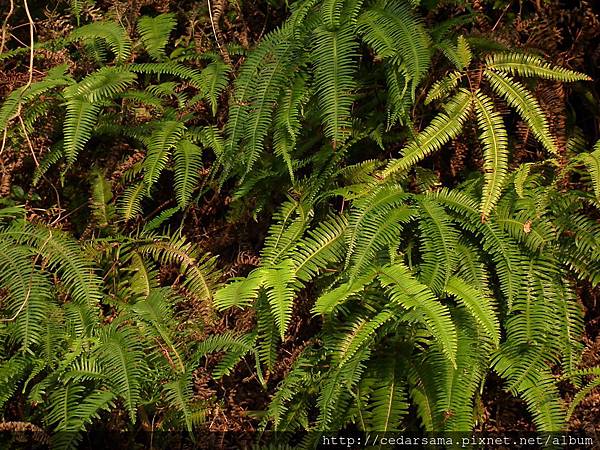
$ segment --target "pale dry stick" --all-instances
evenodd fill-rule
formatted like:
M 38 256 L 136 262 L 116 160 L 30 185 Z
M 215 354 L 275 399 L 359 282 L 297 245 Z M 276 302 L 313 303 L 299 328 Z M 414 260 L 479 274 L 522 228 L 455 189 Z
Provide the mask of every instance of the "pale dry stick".
M 34 29 L 35 25 L 30 13 L 27 0 L 23 0 L 24 5 L 29 24 L 30 38 L 30 47 L 29 70 L 28 82 L 21 88 L 21 96 L 31 85 L 33 80 L 34 48 Z M 7 122 L 7 123 L 16 117 L 20 118 L 21 123 L 23 123 L 20 117 L 22 106 L 20 101 L 16 112 Z M 6 129 L 5 129 L 1 147 L 0 148 L 0 155 L 4 151 L 6 140 Z M 14 7 L 13 0 L 11 0 L 11 10 L 9 11 L 9 15 L 5 21 L 5 25 Z M 4 25 L 2 35 L 2 46 L 4 45 L 5 29 Z M 37 160 L 34 155 L 37 166 Z
M 223 12 L 223 8 L 222 3 L 218 4 L 213 16 L 212 5 L 211 0 L 207 0 L 209 15 L 214 36 L 221 55 L 223 59 L 226 64 L 231 65 L 231 60 L 227 49 L 221 46 L 220 39 L 221 31 L 218 22 Z
M 29 10 L 27 0 L 23 0 L 23 2 L 28 20 L 29 24 L 30 38 L 30 52 L 29 73 L 29 77 L 28 82 L 23 89 L 23 91 L 27 89 L 31 84 L 33 79 L 34 48 L 34 29 L 35 25 Z
M 8 13 L 3 23 L 2 30 L 2 34 L 0 38 L 0 54 L 3 52 L 5 43 L 7 27 L 8 26 L 8 22 L 14 11 L 14 0 L 10 0 L 10 8 Z
M 10 318 L 0 318 L 0 322 L 11 322 L 17 319 L 17 318 L 23 310 L 25 306 L 28 302 L 31 292 L 33 281 L 33 277 L 34 271 L 33 273 L 33 269 L 30 275 L 28 285 L 28 289 L 25 298 L 19 308 L 14 315 Z M 36 256 L 33 262 L 34 269 L 41 254 L 49 242 L 52 237 L 52 230 L 49 230 L 49 235 L 43 244 Z

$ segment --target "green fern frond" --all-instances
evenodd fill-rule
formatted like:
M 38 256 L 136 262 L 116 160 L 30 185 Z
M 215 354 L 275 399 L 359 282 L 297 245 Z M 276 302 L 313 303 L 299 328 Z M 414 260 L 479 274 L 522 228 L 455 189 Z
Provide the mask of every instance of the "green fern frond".
M 595 150 L 592 152 L 583 154 L 579 156 L 586 166 L 589 172 L 592 182 L 593 190 L 595 194 L 598 204 L 600 204 L 600 141 L 594 146 Z
M 86 100 L 79 98 L 72 98 L 67 101 L 67 110 L 64 125 L 64 139 L 63 150 L 69 164 L 74 163 L 78 155 L 92 136 L 100 110 L 100 106 Z
M 295 279 L 293 266 L 290 262 L 271 268 L 264 268 L 263 275 L 264 285 L 266 289 L 266 294 L 282 340 L 283 340 L 290 321 L 295 294 L 292 286 Z
M 221 60 L 217 60 L 207 65 L 202 71 L 200 75 L 201 89 L 202 94 L 210 103 L 213 116 L 216 116 L 218 104 L 218 97 L 227 86 L 229 74 L 231 70 L 230 66 L 226 64 Z
M 350 116 L 353 99 L 352 93 L 356 87 L 353 75 L 354 67 L 354 60 L 357 49 L 357 44 L 354 39 L 351 27 L 344 26 L 334 31 L 320 28 L 315 31 L 316 46 L 313 52 L 316 66 L 315 73 L 316 91 L 319 101 L 321 113 L 326 135 L 331 139 L 334 149 L 343 144 L 346 139 L 350 136 L 351 124 Z
M 213 290 L 217 287 L 220 274 L 216 267 L 216 259 L 209 254 L 204 253 L 196 246 L 186 240 L 184 236 L 180 238 L 171 238 L 157 239 L 153 242 L 149 244 L 143 244 L 138 247 L 138 251 L 142 254 L 149 254 L 156 260 L 166 265 L 178 264 L 180 267 L 180 273 L 186 277 L 183 284 L 187 288 L 202 299 L 207 299 L 211 304 L 213 300 Z
M 458 244 L 458 232 L 453 226 L 450 218 L 441 206 L 427 199 L 420 199 L 422 217 L 419 223 L 422 244 L 421 249 L 423 261 L 420 265 L 420 272 L 419 277 L 422 282 L 431 288 L 434 293 L 439 294 L 444 291 L 454 269 L 456 262 L 455 248 Z
M 436 100 L 445 99 L 458 85 L 459 80 L 463 77 L 462 73 L 457 71 L 453 71 L 443 77 L 434 83 L 429 90 L 426 98 L 423 104 L 427 105 Z
M 189 202 L 193 192 L 196 187 L 200 175 L 199 172 L 202 167 L 202 149 L 188 140 L 182 139 L 175 147 L 174 155 L 175 167 L 175 192 L 178 204 L 183 209 Z
M 501 116 L 498 112 L 494 111 L 493 103 L 491 99 L 480 91 L 477 91 L 474 100 L 478 123 L 482 133 L 480 137 L 483 143 L 484 151 L 484 182 L 480 209 L 483 219 L 488 217 L 498 201 L 505 183 L 506 178 L 508 174 L 508 142 L 507 133 Z
M 446 292 L 454 297 L 466 307 L 473 317 L 482 327 L 487 333 L 489 338 L 497 345 L 499 345 L 500 339 L 500 325 L 497 312 L 494 307 L 491 298 L 486 296 L 459 277 L 454 276 L 450 278 L 446 287 Z
M 392 0 L 385 3 L 385 7 L 373 7 L 364 12 L 358 20 L 358 30 L 363 35 L 363 39 L 383 58 L 392 58 L 396 64 L 402 63 L 406 68 L 407 74 L 411 81 L 411 92 L 413 96 L 417 85 L 427 71 L 430 63 L 429 38 L 420 20 L 405 2 Z
M 418 162 L 426 157 L 433 152 L 438 150 L 449 141 L 457 136 L 462 129 L 463 124 L 471 111 L 473 100 L 473 95 L 462 88 L 447 104 L 444 111 L 438 114 L 427 128 L 418 134 L 413 142 L 408 145 L 403 151 L 403 155 L 400 159 L 392 160 L 383 172 L 381 177 L 386 178 L 396 172 L 408 169 Z
M 111 373 L 108 381 L 114 393 L 122 398 L 129 415 L 131 422 L 136 423 L 137 406 L 141 400 L 141 384 L 146 372 L 146 359 L 139 337 L 128 327 L 120 329 L 112 327 L 102 331 L 102 343 L 98 351 L 102 365 Z
M 551 136 L 547 120 L 538 102 L 532 94 L 519 82 L 506 75 L 498 74 L 489 70 L 485 70 L 484 74 L 489 81 L 491 86 L 496 93 L 504 98 L 510 106 L 514 107 L 536 137 L 548 152 L 552 154 L 557 154 L 556 144 L 555 139 Z
M 590 77 L 582 73 L 551 65 L 538 56 L 515 53 L 496 53 L 489 56 L 486 60 L 486 65 L 488 69 L 506 73 L 510 75 L 517 75 L 525 77 L 536 77 L 565 82 L 586 81 L 592 81 Z
M 171 149 L 177 146 L 182 137 L 185 130 L 185 125 L 178 121 L 164 121 L 159 127 L 151 136 L 148 146 L 148 152 L 144 162 L 144 183 L 147 187 L 147 195 L 150 195 L 152 186 L 157 182 L 161 172 L 166 166 Z
M 124 220 L 129 220 L 141 214 L 142 210 L 141 200 L 145 197 L 146 185 L 142 182 L 138 182 L 128 187 L 123 194 L 118 204 L 117 210 Z
M 129 58 L 131 50 L 131 42 L 124 29 L 118 23 L 107 21 L 105 22 L 94 22 L 75 29 L 68 38 L 71 40 L 83 40 L 89 42 L 98 38 L 104 40 L 115 55 L 118 62 L 124 62 Z
M 444 354 L 453 365 L 455 365 L 457 344 L 456 329 L 447 307 L 435 299 L 433 293 L 424 285 L 418 282 L 402 264 L 396 264 L 384 267 L 380 271 L 379 278 L 382 284 L 388 291 L 391 301 L 409 310 L 415 310 L 432 335 L 439 344 Z
M 137 24 L 137 31 L 146 50 L 151 57 L 159 61 L 165 58 L 165 53 L 164 49 L 168 41 L 169 36 L 177 23 L 174 13 L 166 13 L 153 17 L 144 16 L 140 18 Z

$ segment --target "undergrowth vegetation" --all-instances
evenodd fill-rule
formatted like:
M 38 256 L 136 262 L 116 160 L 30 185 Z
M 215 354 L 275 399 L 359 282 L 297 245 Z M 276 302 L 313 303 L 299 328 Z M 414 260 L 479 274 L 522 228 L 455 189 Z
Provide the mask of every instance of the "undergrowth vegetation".
M 259 411 L 245 411 L 254 431 L 468 431 L 486 428 L 485 390 L 492 377 L 511 396 L 521 400 L 536 431 L 566 431 L 575 409 L 600 383 L 600 368 L 582 365 L 586 311 L 581 297 L 600 283 L 600 147 L 570 95 L 594 99 L 593 80 L 584 72 L 549 62 L 542 53 L 510 45 L 483 24 L 484 9 L 471 8 L 442 20 L 445 5 L 415 0 L 299 0 L 290 5 L 270 5 L 285 19 L 253 44 L 225 42 L 219 23 L 226 3 L 210 3 L 205 29 L 214 35 L 214 48 L 204 48 L 189 32 L 181 11 L 139 16 L 133 21 L 100 13 L 87 1 L 66 6 L 73 29 L 30 46 L 2 48 L 0 64 L 26 70 L 30 78 L 8 90 L 0 107 L 3 179 L 0 218 L 0 410 L 4 423 L 29 424 L 51 440 L 53 448 L 77 448 L 88 430 L 186 431 L 191 439 L 212 426 L 237 372 L 252 380 Z M 256 229 L 246 242 L 216 243 L 235 227 Z M 307 434 L 302 445 L 313 447 L 319 434 Z M 241 264 L 242 246 L 253 256 Z

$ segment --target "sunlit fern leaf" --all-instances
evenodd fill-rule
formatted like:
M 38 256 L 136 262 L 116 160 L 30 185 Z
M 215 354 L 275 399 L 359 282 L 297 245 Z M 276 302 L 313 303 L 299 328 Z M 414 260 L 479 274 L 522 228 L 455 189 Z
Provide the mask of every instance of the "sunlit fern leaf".
M 495 93 L 502 97 L 507 101 L 509 105 L 516 109 L 519 114 L 546 150 L 552 154 L 557 154 L 556 144 L 555 139 L 551 136 L 549 126 L 545 115 L 540 105 L 533 95 L 519 82 L 506 75 L 496 73 L 488 69 L 484 73 Z
M 406 170 L 410 168 L 433 152 L 438 150 L 445 144 L 459 134 L 465 121 L 472 109 L 473 97 L 471 93 L 462 88 L 456 95 L 449 100 L 444 109 L 444 111 L 439 113 L 432 121 L 429 126 L 419 133 L 414 140 L 402 151 L 403 155 L 400 159 L 392 160 L 383 172 L 381 177 L 388 177 L 396 172 Z
M 343 259 L 343 235 L 347 225 L 347 218 L 342 215 L 329 218 L 320 222 L 318 226 L 308 231 L 308 235 L 299 241 L 297 246 L 290 256 L 294 263 L 294 275 L 303 282 L 305 282 L 315 277 L 318 273 L 329 265 Z
M 96 274 L 95 265 L 87 255 L 83 253 L 78 243 L 65 232 L 40 225 L 24 224 L 18 224 L 10 229 L 10 234 L 16 239 L 29 245 L 45 258 L 47 270 L 56 270 L 62 282 L 75 302 L 93 305 L 97 304 L 103 297 L 101 280 Z
M 415 310 L 425 325 L 441 347 L 444 354 L 452 364 L 455 364 L 457 340 L 455 326 L 451 318 L 448 307 L 438 301 L 428 287 L 418 282 L 410 273 L 407 268 L 400 264 L 396 264 L 382 268 L 379 277 L 382 284 L 387 289 L 391 301 L 409 310 Z
M 501 115 L 494 108 L 492 100 L 481 91 L 477 91 L 474 100 L 479 127 L 482 133 L 480 137 L 483 143 L 484 151 L 484 183 L 480 210 L 483 218 L 487 218 L 497 203 L 503 189 L 508 172 L 508 142 L 507 133 Z
M 69 164 L 74 163 L 78 155 L 92 136 L 100 110 L 100 106 L 91 102 L 80 98 L 70 98 L 67 102 L 67 108 L 66 117 L 64 123 L 64 139 L 63 150 Z
M 266 63 L 259 71 L 254 91 L 249 98 L 252 111 L 245 128 L 244 138 L 246 144 L 244 148 L 246 166 L 245 173 L 249 173 L 264 147 L 264 142 L 273 118 L 273 110 L 282 91 L 288 82 L 290 70 L 292 52 L 294 48 L 290 42 L 285 45 L 279 45 L 272 54 L 271 62 Z
M 512 75 L 517 75 L 525 77 L 536 77 L 565 82 L 586 81 L 591 81 L 590 77 L 582 73 L 551 65 L 538 56 L 515 53 L 496 53 L 489 56 L 486 60 L 486 65 L 488 69 L 506 73 Z
M 307 226 L 308 214 L 304 205 L 295 201 L 288 201 L 283 204 L 277 212 L 273 215 L 272 224 L 270 228 L 261 253 L 261 259 L 263 264 L 276 264 L 295 247 L 296 247 Z
M 530 172 L 534 165 L 534 163 L 524 163 L 519 166 L 519 168 L 515 170 L 513 180 L 515 191 L 520 198 L 524 198 L 524 191 L 525 185 L 529 176 Z
M 375 214 L 371 214 L 368 219 L 364 223 L 361 231 L 357 237 L 356 242 L 356 246 L 352 254 L 349 267 L 349 275 L 352 280 L 366 273 L 368 273 L 378 252 L 387 248 L 395 248 L 399 241 L 403 225 L 414 217 L 415 211 L 406 205 L 402 205 L 392 210 L 388 213 L 384 213 L 380 211 Z
M 462 35 L 457 38 L 457 53 L 460 59 L 461 65 L 458 69 L 461 70 L 470 66 L 473 55 L 467 40 Z
M 202 418 L 203 413 L 193 406 L 192 401 L 194 395 L 192 381 L 191 373 L 186 372 L 173 381 L 166 383 L 163 387 L 167 403 L 181 413 L 187 431 L 192 435 L 194 427 Z
M 102 331 L 102 343 L 99 349 L 99 355 L 103 366 L 110 374 L 108 382 L 114 393 L 122 398 L 132 423 L 136 423 L 137 407 L 141 399 L 141 384 L 146 371 L 146 356 L 142 348 L 142 343 L 131 327 L 126 327 L 119 329 L 113 326 Z
M 148 63 L 132 64 L 127 67 L 133 72 L 140 73 L 160 75 L 172 75 L 188 81 L 194 87 L 200 90 L 202 89 L 203 83 L 201 79 L 201 73 L 197 70 L 193 68 L 185 66 L 181 64 L 173 62 L 164 62 L 160 63 Z
M 284 91 L 278 101 L 277 107 L 274 118 L 273 144 L 275 153 L 279 155 L 286 163 L 291 180 L 294 181 L 294 170 L 292 164 L 292 152 L 295 148 L 296 144 L 296 140 L 301 128 L 300 117 L 301 108 L 306 101 L 309 93 L 304 76 L 297 76 L 290 87 Z
M 175 165 L 175 192 L 178 203 L 180 207 L 184 208 L 189 202 L 193 192 L 197 185 L 200 174 L 199 172 L 202 167 L 202 149 L 188 140 L 182 139 L 175 147 L 174 155 Z
M 228 77 L 231 70 L 231 67 L 219 59 L 207 65 L 202 71 L 200 75 L 200 79 L 202 87 L 201 91 L 204 96 L 210 103 L 213 116 L 216 116 L 218 104 L 218 97 L 227 86 L 228 84 Z
M 174 216 L 182 209 L 178 206 L 174 206 L 176 207 L 169 208 L 162 211 L 156 216 L 147 222 L 143 227 L 143 233 L 149 233 L 159 229 L 164 225 Z
M 165 265 L 179 264 L 180 268 L 180 273 L 185 276 L 183 283 L 192 293 L 199 296 L 199 298 L 207 300 L 212 304 L 213 296 L 213 292 L 218 285 L 218 281 L 220 273 L 216 267 L 216 259 L 209 254 L 202 252 L 200 248 L 190 242 L 185 237 L 175 238 L 164 237 L 166 238 L 155 238 L 153 243 L 139 245 L 138 250 L 141 254 L 149 254 L 156 260 Z
M 249 274 L 247 278 L 234 279 L 229 283 L 216 291 L 214 298 L 214 304 L 217 309 L 222 310 L 235 306 L 239 308 L 243 308 L 251 305 L 258 296 L 259 290 L 264 281 L 262 277 L 263 273 L 260 269 L 256 269 Z
M 124 220 L 129 220 L 141 214 L 142 210 L 142 199 L 145 197 L 146 187 L 144 183 L 140 181 L 128 187 L 123 194 L 118 204 L 118 211 Z
M 453 71 L 446 75 L 442 78 L 438 80 L 432 85 L 424 102 L 425 106 L 436 100 L 445 99 L 451 92 L 455 90 L 458 85 L 459 80 L 463 77 L 462 73 L 457 71 Z
M 185 125 L 181 122 L 172 120 L 160 123 L 159 127 L 152 134 L 148 147 L 148 152 L 144 162 L 145 173 L 144 174 L 144 182 L 147 187 L 147 195 L 150 195 L 151 189 L 158 179 L 168 160 L 169 154 L 172 148 L 178 144 L 185 130 Z
M 431 288 L 434 293 L 439 294 L 444 290 L 453 271 L 456 263 L 455 249 L 458 243 L 458 233 L 444 209 L 438 204 L 422 198 L 420 202 L 422 215 L 419 224 L 421 235 L 421 251 L 423 260 L 421 264 L 419 277 L 422 282 Z
M 392 0 L 385 2 L 384 6 L 377 6 L 367 9 L 360 17 L 358 22 L 359 32 L 363 34 L 363 38 L 381 57 L 390 58 L 396 63 L 401 62 L 406 68 L 407 74 L 411 81 L 411 94 L 414 95 L 416 87 L 427 71 L 430 63 L 429 37 L 421 21 L 415 14 L 411 7 L 402 1 Z
M 595 194 L 597 202 L 600 206 L 600 141 L 594 146 L 594 151 L 590 153 L 586 153 L 579 156 L 586 166 L 589 172 L 592 182 L 593 190 Z
M 311 312 L 316 315 L 319 314 L 329 314 L 334 311 L 336 307 L 343 304 L 353 296 L 362 292 L 374 279 L 376 275 L 375 270 L 353 281 L 345 283 L 333 289 L 326 292 L 319 297 L 317 299 Z
M 388 88 L 387 119 L 387 127 L 388 131 L 397 121 L 402 125 L 409 122 L 408 112 L 412 104 L 411 90 L 409 89 L 410 81 L 405 72 L 393 64 L 386 64 L 385 68 L 386 80 Z
M 364 197 L 354 201 L 352 210 L 350 214 L 348 228 L 346 235 L 347 253 L 345 265 L 348 267 L 353 257 L 358 245 L 359 241 L 363 242 L 362 248 L 368 252 L 370 247 L 369 242 L 373 240 L 368 237 L 377 233 L 377 227 L 379 223 L 386 220 L 390 213 L 407 201 L 409 195 L 399 186 L 387 186 L 381 188 L 369 191 Z
M 224 376 L 231 374 L 242 359 L 248 354 L 256 350 L 255 344 L 257 335 L 255 332 L 251 332 L 240 337 L 239 339 L 240 345 L 233 346 L 232 348 L 227 349 L 225 354 L 215 366 L 211 375 L 216 379 L 220 379 Z
M 112 221 L 114 213 L 114 208 L 110 203 L 113 197 L 110 184 L 98 170 L 91 175 L 93 176 L 91 184 L 91 203 L 92 215 L 99 226 L 103 228 L 108 226 Z
M 489 339 L 498 345 L 500 341 L 500 324 L 497 312 L 491 298 L 476 289 L 459 277 L 454 276 L 450 278 L 446 287 L 446 292 L 454 296 L 459 302 L 463 304 L 473 317 L 476 322 L 480 324 L 487 334 Z
M 43 340 L 44 323 L 52 297 L 51 285 L 47 278 L 40 273 L 34 265 L 32 259 L 33 253 L 31 249 L 14 243 L 9 240 L 3 240 L 0 231 L 0 286 L 6 293 L 2 315 L 4 320 L 15 319 L 11 335 L 21 346 L 22 350 L 27 351 L 33 345 Z
M 294 296 L 292 285 L 294 281 L 294 268 L 292 264 L 288 262 L 272 268 L 265 268 L 263 274 L 264 285 L 266 289 L 266 294 L 282 340 L 283 340 L 291 318 Z
M 511 392 L 516 395 L 520 395 L 526 402 L 527 408 L 532 415 L 536 430 L 550 432 L 554 430 L 563 429 L 566 415 L 564 407 L 559 395 L 556 380 L 547 364 L 545 352 L 543 347 L 535 348 L 531 347 L 524 351 L 519 347 L 512 345 L 506 345 L 493 361 L 493 367 L 500 375 L 508 381 Z
M 152 333 L 157 339 L 161 339 L 166 345 L 166 350 L 175 364 L 179 372 L 185 372 L 185 367 L 183 359 L 175 344 L 173 331 L 170 328 L 173 321 L 173 305 L 177 300 L 172 291 L 168 288 L 162 289 L 153 289 L 148 297 L 135 303 L 132 308 L 133 312 L 139 317 L 150 324 L 152 328 Z
M 99 38 L 105 41 L 120 63 L 128 59 L 131 51 L 131 42 L 125 31 L 120 25 L 115 22 L 106 21 L 104 22 L 94 22 L 75 29 L 69 36 L 69 40 L 81 40 L 92 43 L 95 39 Z
M 347 326 L 339 340 L 339 342 L 334 354 L 334 363 L 337 367 L 341 367 L 347 363 L 350 359 L 354 357 L 358 350 L 372 340 L 378 329 L 395 317 L 395 312 L 391 310 L 384 310 L 371 317 L 359 317 Z
M 386 432 L 393 431 L 399 431 L 403 417 L 407 414 L 409 405 L 406 390 L 406 379 L 403 373 L 400 362 L 396 356 L 389 354 L 380 359 L 376 359 L 377 363 L 374 368 L 374 383 L 370 397 L 367 404 L 365 406 L 367 415 L 369 430 Z
M 165 58 L 165 47 L 168 42 L 170 34 L 177 23 L 174 13 L 165 13 L 154 17 L 142 16 L 137 23 L 137 29 L 145 48 L 149 55 L 156 60 L 161 60 Z
M 514 301 L 521 291 L 522 285 L 523 256 L 516 244 L 494 223 L 481 223 L 480 214 L 476 202 L 457 189 L 451 191 L 445 188 L 438 192 L 427 194 L 454 212 L 453 217 L 462 228 L 469 232 L 474 233 L 481 237 L 483 250 L 491 256 L 496 266 L 496 272 L 500 279 L 500 289 L 506 297 L 510 310 Z
M 351 124 L 350 116 L 355 84 L 353 74 L 355 65 L 354 61 L 357 49 L 352 30 L 349 26 L 344 26 L 334 31 L 320 28 L 315 31 L 315 47 L 313 52 L 316 66 L 315 75 L 316 89 L 326 135 L 331 139 L 334 149 L 343 143 L 350 134 Z
M 84 98 L 90 103 L 96 103 L 105 99 L 111 99 L 131 86 L 132 86 L 138 76 L 127 68 L 105 66 L 93 72 L 84 78 L 77 84 L 69 87 L 66 91 L 68 97 Z

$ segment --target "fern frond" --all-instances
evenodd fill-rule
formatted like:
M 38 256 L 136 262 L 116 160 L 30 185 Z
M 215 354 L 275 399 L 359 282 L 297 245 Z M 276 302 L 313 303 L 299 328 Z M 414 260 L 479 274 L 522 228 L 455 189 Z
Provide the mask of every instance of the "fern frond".
M 478 123 L 482 133 L 480 137 L 483 142 L 484 152 L 484 182 L 480 209 L 483 218 L 487 218 L 497 203 L 502 191 L 508 172 L 508 142 L 507 133 L 501 115 L 494 110 L 492 101 L 487 95 L 477 90 L 474 100 Z
M 420 203 L 423 215 L 419 223 L 419 227 L 421 231 L 422 250 L 422 260 L 419 277 L 423 283 L 430 287 L 434 293 L 439 294 L 444 291 L 454 269 L 456 262 L 455 248 L 458 244 L 458 232 L 452 225 L 450 218 L 439 204 L 423 198 Z
M 69 37 L 70 40 L 83 40 L 89 42 L 99 38 L 104 40 L 115 55 L 118 62 L 124 62 L 129 58 L 131 50 L 131 42 L 124 29 L 118 23 L 107 21 L 105 22 L 95 22 L 76 28 Z
M 361 15 L 358 21 L 358 30 L 363 35 L 363 39 L 382 57 L 392 58 L 396 64 L 402 63 L 406 68 L 407 74 L 411 81 L 411 92 L 413 96 L 417 85 L 427 71 L 430 63 L 429 38 L 421 21 L 406 2 L 392 0 L 385 3 L 384 7 L 371 7 Z
M 489 338 L 497 345 L 499 345 L 500 339 L 500 325 L 497 313 L 490 297 L 486 296 L 459 277 L 454 276 L 450 278 L 446 287 L 446 292 L 453 296 L 466 307 L 473 317 L 482 327 L 487 333 Z
M 99 349 L 99 355 L 103 365 L 110 374 L 108 381 L 114 393 L 120 396 L 125 403 L 131 422 L 136 423 L 137 406 L 141 400 L 141 384 L 146 371 L 146 359 L 139 337 L 129 328 L 116 329 L 114 326 L 102 331 L 102 343 Z
M 64 125 L 64 139 L 63 150 L 69 164 L 74 163 L 78 155 L 92 136 L 100 110 L 100 106 L 81 98 L 70 98 L 67 102 L 67 110 Z
M 292 285 L 294 281 L 294 267 L 290 262 L 271 268 L 264 268 L 263 275 L 264 285 L 266 289 L 266 294 L 282 340 L 283 340 L 291 318 L 294 297 L 295 297 Z
M 218 104 L 218 98 L 222 91 L 227 87 L 229 74 L 232 68 L 219 59 L 207 65 L 202 71 L 200 75 L 201 90 L 202 94 L 210 103 L 213 116 L 216 116 Z
M 592 182 L 593 190 L 595 194 L 597 202 L 600 206 L 600 140 L 595 146 L 595 150 L 589 153 L 585 153 L 579 156 L 586 166 L 589 172 Z
M 427 128 L 418 134 L 413 142 L 408 145 L 403 151 L 403 155 L 400 159 L 392 160 L 383 172 L 382 177 L 386 178 L 396 172 L 408 169 L 418 162 L 426 157 L 433 152 L 438 150 L 445 144 L 459 134 L 466 119 L 471 111 L 473 101 L 473 97 L 471 93 L 462 88 L 447 104 L 444 111 L 438 114 Z
M 382 284 L 388 291 L 391 301 L 409 310 L 415 310 L 422 319 L 424 324 L 439 344 L 444 354 L 453 365 L 455 365 L 457 344 L 456 329 L 447 307 L 435 299 L 431 291 L 424 285 L 418 282 L 402 264 L 396 264 L 381 268 L 379 278 Z
M 151 57 L 159 61 L 165 58 L 165 53 L 164 49 L 168 41 L 171 32 L 177 23 L 175 15 L 171 13 L 165 13 L 154 17 L 142 16 L 137 23 L 137 31 L 139 34 L 146 50 Z
M 497 71 L 512 75 L 517 75 L 525 77 L 536 77 L 565 82 L 586 81 L 592 81 L 590 77 L 582 73 L 551 65 L 538 56 L 515 53 L 496 53 L 489 56 L 486 60 L 486 65 L 488 69 Z
M 146 185 L 142 182 L 138 182 L 128 187 L 123 194 L 118 204 L 118 211 L 124 220 L 129 220 L 138 215 L 142 212 L 141 200 L 145 197 Z
M 185 125 L 178 121 L 166 121 L 161 123 L 158 129 L 152 135 L 148 147 L 148 152 L 143 164 L 145 169 L 144 178 L 144 183 L 147 187 L 147 195 L 150 195 L 151 189 L 158 179 L 168 160 L 169 154 L 172 148 L 176 146 L 182 137 L 185 130 Z
M 423 104 L 427 105 L 436 100 L 445 99 L 458 85 L 459 80 L 462 78 L 462 73 L 457 71 L 453 71 L 443 77 L 434 83 L 429 90 L 426 98 Z
M 509 105 L 515 108 L 521 117 L 529 127 L 546 150 L 552 154 L 557 154 L 556 144 L 555 139 L 551 136 L 547 120 L 538 102 L 534 97 L 520 82 L 516 81 L 509 76 L 498 74 L 489 70 L 485 70 L 484 74 L 489 81 L 492 88 L 497 94 L 505 98 Z
M 331 139 L 334 149 L 341 145 L 350 136 L 351 122 L 350 117 L 353 100 L 352 93 L 355 87 L 353 75 L 357 44 L 354 39 L 351 27 L 344 26 L 334 31 L 321 28 L 315 31 L 316 46 L 313 52 L 316 66 L 315 75 L 316 89 L 326 134 Z
M 193 192 L 196 187 L 200 175 L 199 172 L 202 167 L 202 149 L 188 140 L 182 139 L 175 147 L 174 155 L 175 165 L 175 192 L 178 204 L 183 209 L 189 202 Z

